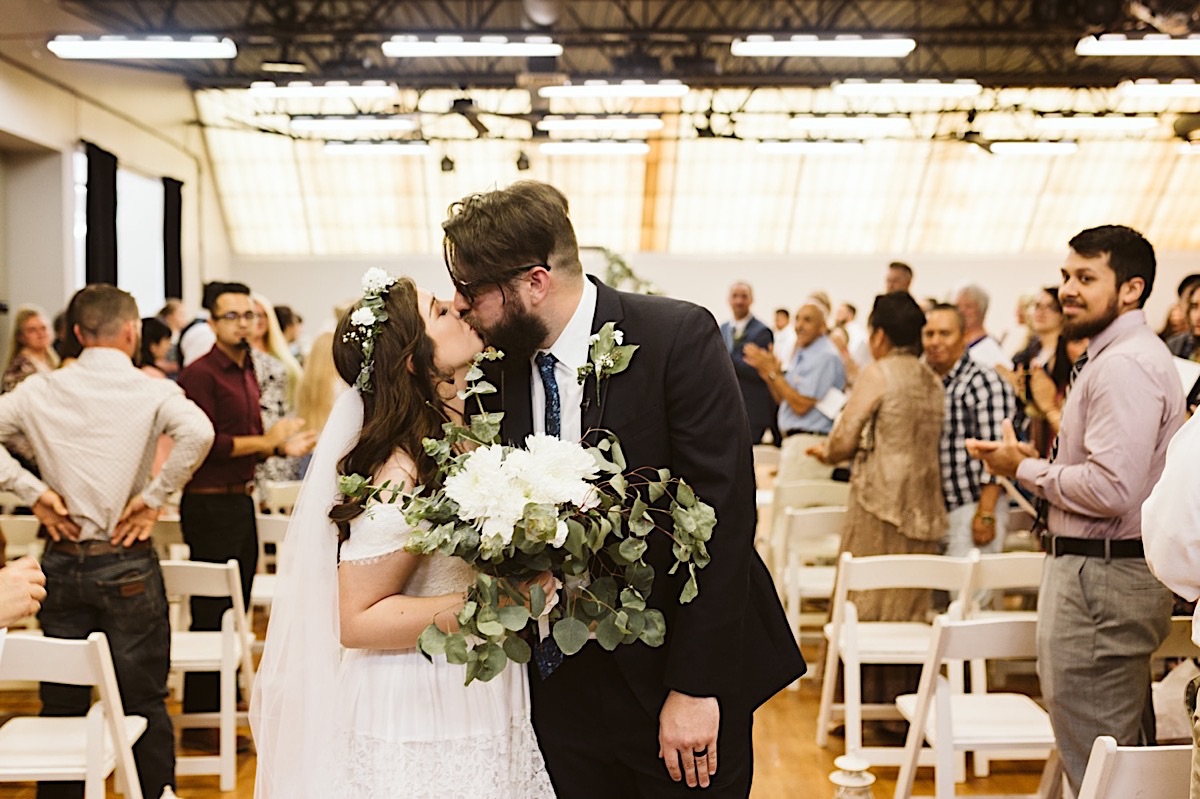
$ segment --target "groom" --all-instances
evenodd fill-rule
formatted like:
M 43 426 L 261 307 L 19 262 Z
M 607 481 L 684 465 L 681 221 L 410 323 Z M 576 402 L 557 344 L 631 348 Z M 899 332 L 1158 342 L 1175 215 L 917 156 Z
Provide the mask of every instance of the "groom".
M 443 226 L 445 259 L 457 292 L 454 307 L 493 345 L 504 351 L 490 410 L 504 410 L 503 438 L 517 445 L 535 431 L 575 441 L 602 427 L 618 435 L 630 470 L 666 467 L 716 510 L 717 524 L 710 542 L 711 563 L 698 574 L 699 596 L 688 605 L 678 602 L 686 571 L 667 576 L 673 557 L 667 535 L 649 535 L 646 561 L 655 568 L 655 584 L 648 605 L 663 611 L 668 635 L 658 649 L 638 643 L 607 652 L 593 640 L 543 678 L 531 669 L 532 718 L 556 792 L 561 799 L 685 796 L 698 786 L 710 797 L 747 797 L 753 772 L 751 729 L 753 710 L 806 670 L 767 571 L 754 550 L 755 491 L 746 414 L 734 371 L 711 313 L 683 301 L 618 292 L 583 274 L 566 198 L 554 186 L 525 180 L 502 190 L 470 196 L 455 204 Z M 598 394 L 595 374 L 580 386 L 575 372 L 588 362 L 590 336 L 608 322 L 614 322 L 625 343 L 639 345 L 626 371 L 601 378 Z M 542 659 L 556 665 L 553 650 Z

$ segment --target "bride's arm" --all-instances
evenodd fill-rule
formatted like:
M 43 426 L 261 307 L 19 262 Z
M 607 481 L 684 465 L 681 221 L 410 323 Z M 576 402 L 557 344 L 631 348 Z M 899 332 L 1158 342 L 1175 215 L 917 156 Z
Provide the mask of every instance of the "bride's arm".
M 380 649 L 404 649 L 414 647 L 422 631 L 433 621 L 447 633 L 457 630 L 457 614 L 464 605 L 465 597 L 462 593 L 423 597 L 406 596 L 401 593 L 423 557 L 400 550 L 368 561 L 344 561 L 338 568 L 340 635 L 342 645 L 349 648 Z M 398 453 L 373 477 L 377 486 L 389 480 L 394 484 L 410 486 L 413 466 L 410 460 Z

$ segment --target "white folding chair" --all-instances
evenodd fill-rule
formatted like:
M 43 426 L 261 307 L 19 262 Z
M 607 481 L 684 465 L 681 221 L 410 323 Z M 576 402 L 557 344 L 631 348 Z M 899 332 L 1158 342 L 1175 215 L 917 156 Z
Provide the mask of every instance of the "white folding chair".
M 1004 591 L 1022 590 L 1036 592 L 1040 585 L 1045 555 L 1039 552 L 1007 552 L 982 555 L 974 571 L 970 592 L 966 596 L 971 598 L 964 609 L 963 618 L 995 620 L 1000 619 L 1036 620 L 1037 616 L 1035 610 L 1009 610 L 980 607 L 977 600 L 983 595 L 990 595 L 994 598 L 1000 597 Z M 992 757 L 988 753 L 976 752 L 973 756 L 973 770 L 976 777 L 987 777 L 990 771 L 989 764 L 991 759 L 1024 760 L 1020 752 L 1006 753 Z M 978 658 L 970 660 L 971 693 L 982 694 L 987 692 L 987 667 L 984 659 Z M 1008 663 L 1001 661 L 995 667 L 1007 667 Z
M 770 545 L 767 555 L 767 564 L 778 583 L 782 584 L 781 575 L 786 566 L 782 542 L 786 532 L 786 514 L 789 509 L 799 509 L 815 507 L 846 507 L 849 497 L 849 483 L 830 480 L 798 480 L 777 483 L 773 490 Z
M 255 609 L 261 608 L 269 613 L 273 600 L 280 549 L 283 544 L 290 521 L 289 517 L 273 515 L 258 515 L 256 519 L 259 547 L 257 570 L 252 583 L 249 613 L 249 625 L 252 632 L 254 628 L 253 617 Z M 263 642 L 256 639 L 253 644 L 254 652 L 259 653 L 262 649 Z M 270 554 L 266 550 L 266 544 L 271 544 L 275 547 Z
M 0 491 L 0 513 L 7 514 L 12 514 L 16 508 L 29 506 L 14 493 L 9 491 Z
M 172 631 L 171 670 L 181 672 L 220 672 L 220 710 L 215 713 L 182 713 L 175 717 L 177 728 L 217 727 L 219 731 L 219 755 L 177 757 L 176 773 L 183 775 L 219 774 L 221 791 L 234 791 L 236 780 L 236 728 L 239 721 L 236 686 L 238 669 L 240 664 L 245 690 L 248 694 L 254 678 L 254 669 L 250 654 L 253 641 L 242 600 L 240 575 L 237 562 L 231 559 L 225 565 L 190 561 L 166 561 L 161 564 L 166 592 L 170 601 L 184 603 L 191 597 L 229 598 L 233 606 L 223 614 L 220 631 Z
M 0 515 L 0 527 L 6 541 L 4 553 L 5 561 L 27 556 L 39 558 L 44 550 L 44 541 L 38 538 L 40 523 L 35 516 L 19 515 Z
M 171 559 L 187 559 L 175 557 L 176 547 L 184 544 L 181 527 L 181 522 L 178 515 L 163 517 L 157 520 L 151 534 L 151 539 L 159 556 L 160 560 Z
M 844 719 L 846 753 L 861 755 L 874 765 L 899 765 L 902 753 L 900 747 L 862 747 L 863 719 L 899 719 L 900 715 L 893 704 L 863 704 L 861 697 L 861 667 L 866 664 L 922 664 L 928 655 L 933 629 L 925 622 L 859 622 L 856 605 L 849 599 L 848 592 L 887 589 L 923 589 L 962 592 L 967 590 L 979 553 L 973 550 L 966 558 L 955 558 L 933 555 L 888 555 L 856 558 L 847 553 L 841 555 L 832 606 L 831 622 L 824 627 L 827 646 L 816 738 L 818 746 L 827 747 L 829 731 L 838 716 Z M 834 703 L 839 661 L 843 667 L 844 703 Z M 961 668 L 956 685 L 961 690 Z
M 826 616 L 824 612 L 804 614 L 802 606 L 805 601 L 829 601 L 833 595 L 837 567 L 821 562 L 835 559 L 839 550 L 846 512 L 845 507 L 816 507 L 811 508 L 789 508 L 785 515 L 785 531 L 782 537 L 783 587 L 785 611 L 797 642 L 802 642 L 804 625 L 815 626 L 818 638 Z
M 1009 693 L 957 694 L 941 671 L 960 669 L 962 660 L 1036 657 L 1036 619 L 953 621 L 943 617 L 935 620 L 933 639 L 923 667 L 918 693 L 898 697 L 895 705 L 910 725 L 894 798 L 910 799 L 924 742 L 928 742 L 935 756 L 935 799 L 955 797 L 956 754 L 968 751 L 994 750 L 1026 752 L 1025 756 L 1048 760 L 1037 796 L 1046 797 L 1062 777 L 1057 757 L 1052 756 L 1056 742 L 1047 712 L 1028 696 Z
M 290 515 L 297 499 L 303 481 L 265 481 L 261 484 L 262 490 L 261 503 L 273 514 Z
M 1098 736 L 1094 743 L 1077 799 L 1188 799 L 1191 773 L 1192 745 L 1157 746 L 1118 746 L 1116 740 L 1110 736 Z
M 761 470 L 777 470 L 780 460 L 780 447 L 769 444 L 756 444 L 752 446 L 753 464 L 756 471 Z
M 143 799 L 131 748 L 147 727 L 145 718 L 125 715 L 105 634 L 95 632 L 85 640 L 48 639 L 39 635 L 14 634 L 7 637 L 0 658 L 0 681 L 40 681 L 95 687 L 100 695 L 85 717 L 17 717 L 0 726 L 0 782 L 57 781 L 83 781 L 85 799 L 104 799 L 106 777 L 115 770 L 118 788 L 130 799 Z

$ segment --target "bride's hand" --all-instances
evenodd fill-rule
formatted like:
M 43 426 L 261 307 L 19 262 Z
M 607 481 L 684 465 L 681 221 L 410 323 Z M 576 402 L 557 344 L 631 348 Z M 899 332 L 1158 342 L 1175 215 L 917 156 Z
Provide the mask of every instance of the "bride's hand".
M 535 584 L 541 586 L 545 597 L 545 613 L 550 610 L 557 604 L 558 596 L 558 591 L 561 586 L 561 582 L 549 570 L 541 573 L 532 579 L 521 582 L 516 586 L 517 590 L 525 600 L 524 604 L 528 607 L 532 588 Z M 510 604 L 506 597 L 501 597 L 501 605 Z

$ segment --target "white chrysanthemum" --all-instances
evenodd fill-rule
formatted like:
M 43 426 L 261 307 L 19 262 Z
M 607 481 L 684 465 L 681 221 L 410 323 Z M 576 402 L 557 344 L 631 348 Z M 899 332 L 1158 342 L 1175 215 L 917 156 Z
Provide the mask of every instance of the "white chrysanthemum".
M 370 308 L 362 307 L 355 310 L 351 315 L 350 320 L 352 324 L 362 328 L 367 328 L 371 327 L 375 324 L 376 318 L 373 311 Z
M 556 534 L 555 538 L 549 542 L 552 547 L 561 548 L 567 539 L 568 533 L 568 527 L 565 521 L 559 520 L 557 523 Z
M 362 286 L 364 294 L 380 294 L 394 283 L 397 279 L 381 268 L 376 267 L 372 267 L 365 272 L 362 278 Z
M 462 470 L 445 481 L 444 488 L 447 496 L 459 505 L 461 518 L 475 523 L 484 538 L 493 538 L 505 544 L 511 542 L 515 525 L 522 518 L 527 500 L 519 486 L 515 486 L 509 474 L 503 469 L 504 451 L 501 446 L 495 445 L 476 449 L 466 461 Z
M 526 439 L 526 450 L 512 453 L 506 467 L 513 473 L 514 483 L 525 485 L 527 501 L 558 505 L 569 503 L 577 507 L 590 508 L 598 501 L 591 483 L 598 475 L 595 460 L 580 444 L 545 435 L 533 435 Z

